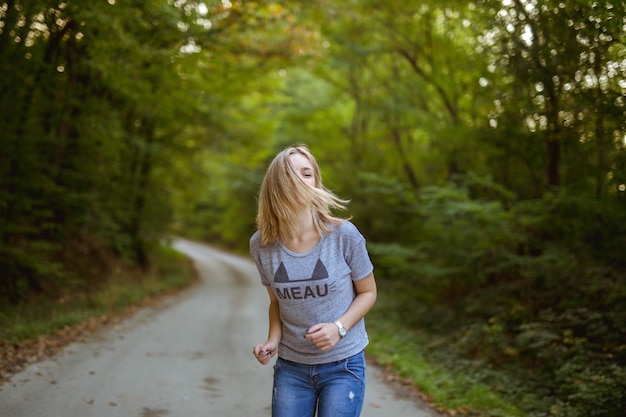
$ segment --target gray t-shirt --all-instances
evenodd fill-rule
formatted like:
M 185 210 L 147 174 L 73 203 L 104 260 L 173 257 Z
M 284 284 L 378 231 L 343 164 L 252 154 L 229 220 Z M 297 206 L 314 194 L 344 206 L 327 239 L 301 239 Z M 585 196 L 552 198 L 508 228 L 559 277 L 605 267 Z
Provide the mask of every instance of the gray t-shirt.
M 333 322 L 346 312 L 355 297 L 353 282 L 368 277 L 374 270 L 367 251 L 364 238 L 354 225 L 346 219 L 329 234 L 322 236 L 316 246 L 307 253 L 298 253 L 291 251 L 280 243 L 266 246 L 261 245 L 259 231 L 250 238 L 250 252 L 257 265 L 263 285 L 271 288 L 278 298 L 283 329 L 278 355 L 284 359 L 304 364 L 321 364 L 345 359 L 362 351 L 368 345 L 368 339 L 363 318 L 330 350 L 323 352 L 303 336 L 311 326 L 320 323 Z

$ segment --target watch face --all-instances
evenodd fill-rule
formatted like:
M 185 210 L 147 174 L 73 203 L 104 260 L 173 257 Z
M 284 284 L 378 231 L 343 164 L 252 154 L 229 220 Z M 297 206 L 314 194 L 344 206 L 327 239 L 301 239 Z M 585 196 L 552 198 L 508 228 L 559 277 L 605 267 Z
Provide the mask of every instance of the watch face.
M 339 329 L 339 333 L 342 337 L 346 335 L 347 333 L 346 329 L 343 327 Z

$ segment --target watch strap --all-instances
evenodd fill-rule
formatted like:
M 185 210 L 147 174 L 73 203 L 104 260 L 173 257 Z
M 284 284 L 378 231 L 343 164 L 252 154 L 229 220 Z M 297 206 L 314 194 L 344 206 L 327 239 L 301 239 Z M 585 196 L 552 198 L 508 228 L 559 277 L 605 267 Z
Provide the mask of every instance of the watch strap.
M 338 319 L 333 323 L 338 327 L 339 333 L 339 334 L 342 338 L 347 334 L 347 330 Z

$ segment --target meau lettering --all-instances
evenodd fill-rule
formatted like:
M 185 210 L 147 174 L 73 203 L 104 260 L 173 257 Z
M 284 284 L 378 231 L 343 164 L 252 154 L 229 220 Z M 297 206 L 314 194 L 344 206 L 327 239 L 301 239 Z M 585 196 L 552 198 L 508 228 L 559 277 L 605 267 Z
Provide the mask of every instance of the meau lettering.
M 274 282 L 282 284 L 292 283 L 292 286 L 280 288 L 276 285 L 275 289 L 278 299 L 302 300 L 310 298 L 326 297 L 329 291 L 328 284 L 302 285 L 306 282 L 318 281 L 323 280 L 329 277 L 326 267 L 319 258 L 316 265 L 309 278 L 301 279 L 291 279 L 285 266 L 282 262 L 274 275 Z
M 279 299 L 292 299 L 297 300 L 311 298 L 325 297 L 328 293 L 328 284 L 324 284 L 322 285 L 317 285 L 297 286 L 281 288 L 275 288 L 277 295 Z

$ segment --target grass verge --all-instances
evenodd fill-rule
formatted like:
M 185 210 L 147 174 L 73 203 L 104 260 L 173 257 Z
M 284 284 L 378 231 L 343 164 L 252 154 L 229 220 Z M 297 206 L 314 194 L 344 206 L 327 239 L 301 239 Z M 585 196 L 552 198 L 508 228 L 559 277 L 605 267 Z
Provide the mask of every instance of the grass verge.
M 425 395 L 427 401 L 441 412 L 450 415 L 465 415 L 485 417 L 521 417 L 525 414 L 508 400 L 485 385 L 475 381 L 470 372 L 463 374 L 453 373 L 428 358 L 427 350 L 431 341 L 427 335 L 399 324 L 399 320 L 394 320 L 392 315 L 386 315 L 376 307 L 367 316 L 367 326 L 372 342 L 368 348 L 368 352 L 378 364 L 391 370 L 399 379 L 417 389 Z

